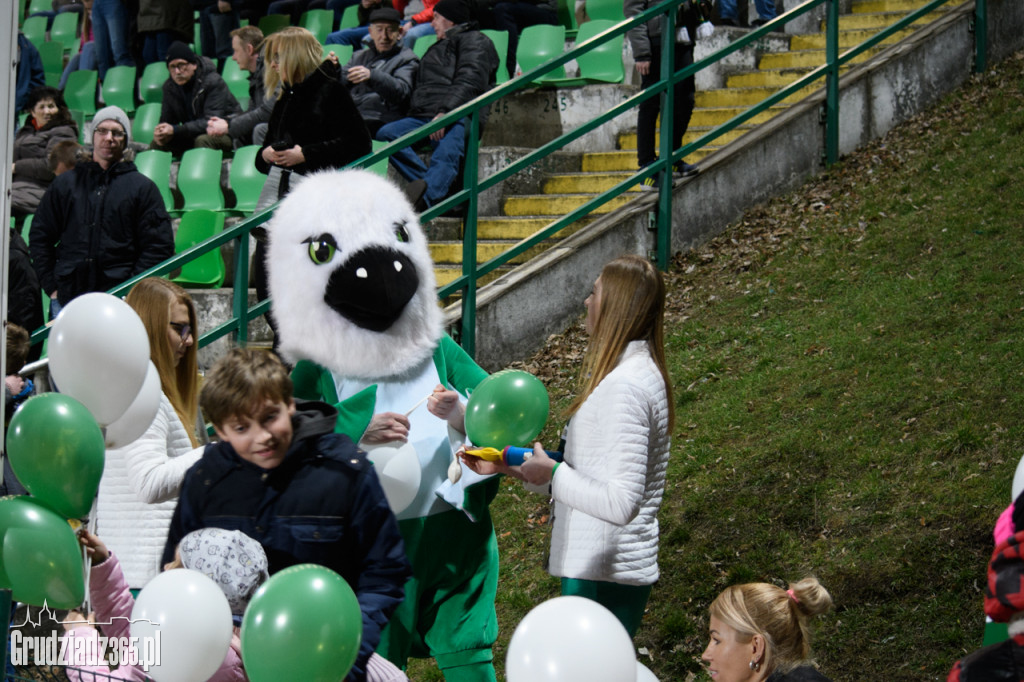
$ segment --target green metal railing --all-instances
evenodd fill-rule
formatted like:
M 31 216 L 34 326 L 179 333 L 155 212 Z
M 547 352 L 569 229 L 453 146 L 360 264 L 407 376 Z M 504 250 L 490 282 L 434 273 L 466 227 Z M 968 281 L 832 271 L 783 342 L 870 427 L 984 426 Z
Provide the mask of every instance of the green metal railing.
M 933 0 L 857 45 L 839 53 L 839 0 L 809 0 L 711 55 L 676 72 L 673 49 L 662 50 L 661 79 L 652 86 L 629 97 L 602 114 L 534 150 L 504 168 L 482 179 L 478 177 L 482 112 L 499 100 L 525 88 L 544 84 L 537 80 L 596 46 L 626 33 L 629 29 L 666 14 L 665 35 L 675 35 L 675 10 L 681 0 L 668 0 L 610 28 L 551 61 L 488 92 L 355 162 L 352 166 L 369 167 L 405 147 L 425 140 L 430 134 L 466 118 L 467 148 L 463 188 L 421 214 L 424 222 L 466 203 L 461 276 L 437 290 L 441 299 L 460 293 L 462 311 L 460 328 L 454 333 L 471 356 L 475 351 L 476 292 L 481 279 L 656 173 L 662 171 L 657 206 L 655 261 L 662 270 L 667 268 L 671 249 L 672 165 L 824 77 L 826 94 L 822 119 L 825 129 L 824 164 L 831 165 L 839 158 L 839 70 L 853 59 L 942 6 L 958 0 Z M 652 97 L 663 97 L 679 82 L 720 61 L 821 5 L 826 5 L 826 59 L 825 63 L 681 148 L 671 149 L 671 135 L 661 135 L 659 159 L 486 262 L 477 264 L 477 194 L 495 186 Z M 111 290 L 121 296 L 143 277 L 168 274 L 184 263 L 234 239 L 235 243 L 233 318 L 202 334 L 199 340 L 201 347 L 231 333 L 238 344 L 247 342 L 249 321 L 269 310 L 269 300 L 248 306 L 249 233 L 272 218 L 273 206 Z M 975 30 L 975 70 L 984 70 L 986 62 L 987 34 L 986 0 L 976 0 L 973 22 Z M 662 120 L 671 121 L 672 97 L 666 97 L 662 107 Z M 34 343 L 44 339 L 48 330 L 38 330 L 31 336 Z

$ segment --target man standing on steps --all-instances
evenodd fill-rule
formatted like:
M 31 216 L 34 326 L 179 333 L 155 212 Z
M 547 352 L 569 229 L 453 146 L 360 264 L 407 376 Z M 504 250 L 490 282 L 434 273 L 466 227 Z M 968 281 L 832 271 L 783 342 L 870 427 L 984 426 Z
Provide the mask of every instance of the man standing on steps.
M 663 26 L 667 17 L 660 15 L 628 31 L 637 71 L 641 77 L 641 85 L 645 90 L 661 78 L 662 49 L 667 44 L 675 50 L 674 67 L 677 71 L 693 63 L 695 38 L 710 36 L 713 28 L 707 20 L 711 9 L 709 0 L 686 0 L 679 8 L 676 36 L 664 36 Z M 647 99 L 638 106 L 637 133 L 638 164 L 641 169 L 658 160 L 655 146 L 656 128 L 663 95 Z M 695 104 L 695 78 L 691 76 L 678 82 L 670 93 L 673 98 L 672 150 L 681 147 Z M 627 18 L 636 16 L 658 4 L 657 0 L 625 0 L 624 13 Z M 680 177 L 690 177 L 699 174 L 698 167 L 681 160 L 672 165 L 673 175 Z M 656 189 L 660 184 L 660 172 L 645 179 L 640 186 L 645 190 Z

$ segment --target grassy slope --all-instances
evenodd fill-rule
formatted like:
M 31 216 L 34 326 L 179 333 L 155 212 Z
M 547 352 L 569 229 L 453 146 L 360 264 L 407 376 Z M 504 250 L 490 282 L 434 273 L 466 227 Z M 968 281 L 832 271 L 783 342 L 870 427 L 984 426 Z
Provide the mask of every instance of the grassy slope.
M 820 620 L 816 635 L 817 661 L 834 681 L 943 679 L 953 661 L 981 643 L 981 594 L 995 517 L 1009 501 L 1010 480 L 1024 447 L 1021 345 L 1024 302 L 1024 57 L 1016 55 L 920 116 L 794 193 L 757 208 L 708 246 L 676 259 L 670 274 L 668 342 L 678 413 L 668 488 L 662 513 L 661 578 L 637 641 L 645 663 L 664 681 L 705 679 L 698 660 L 706 641 L 706 606 L 730 583 L 763 580 L 781 584 L 814 572 L 832 592 L 838 609 Z M 499 660 L 515 625 L 532 606 L 557 594 L 557 583 L 541 570 L 549 538 L 546 503 L 507 481 L 493 509 L 502 551 Z M 584 340 L 578 325 L 522 366 L 540 375 L 563 406 Z M 414 680 L 440 679 L 429 667 L 418 663 L 409 670 Z M 544 442 L 556 442 L 552 425 Z

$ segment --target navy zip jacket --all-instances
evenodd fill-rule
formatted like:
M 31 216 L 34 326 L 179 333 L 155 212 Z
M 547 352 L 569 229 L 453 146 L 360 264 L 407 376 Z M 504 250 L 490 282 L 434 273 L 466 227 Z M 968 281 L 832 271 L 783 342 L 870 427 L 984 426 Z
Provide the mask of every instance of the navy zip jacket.
M 338 411 L 324 403 L 297 400 L 292 443 L 281 465 L 266 470 L 239 457 L 227 441 L 207 445 L 203 457 L 187 471 L 164 550 L 164 564 L 172 560 L 178 543 L 188 532 L 208 526 L 241 531 L 260 542 L 266 551 L 271 574 L 298 563 L 316 563 L 337 571 L 349 584 L 357 596 L 362 613 L 363 631 L 359 653 L 346 681 L 361 682 L 366 679 L 366 663 L 380 641 L 381 630 L 404 596 L 404 584 L 412 572 L 397 525 L 371 463 L 347 436 L 333 432 Z

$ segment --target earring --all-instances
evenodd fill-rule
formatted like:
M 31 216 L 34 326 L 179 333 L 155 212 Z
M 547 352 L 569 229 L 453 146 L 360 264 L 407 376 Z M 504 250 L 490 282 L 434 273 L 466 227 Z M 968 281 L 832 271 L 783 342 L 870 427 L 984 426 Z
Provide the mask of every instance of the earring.
M 757 672 L 759 672 L 760 666 L 760 664 L 754 660 L 749 661 L 749 667 L 752 671 Z

